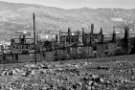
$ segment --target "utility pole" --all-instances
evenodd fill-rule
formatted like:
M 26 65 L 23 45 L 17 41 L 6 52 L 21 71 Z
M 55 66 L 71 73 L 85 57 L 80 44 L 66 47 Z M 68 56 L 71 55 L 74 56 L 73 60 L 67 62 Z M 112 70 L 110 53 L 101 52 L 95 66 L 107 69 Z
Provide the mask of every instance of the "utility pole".
M 37 63 L 37 59 L 36 52 L 37 51 L 36 48 L 37 43 L 36 40 L 36 27 L 35 22 L 36 16 L 35 18 L 35 13 L 33 13 L 33 33 L 34 45 L 34 59 L 35 63 Z

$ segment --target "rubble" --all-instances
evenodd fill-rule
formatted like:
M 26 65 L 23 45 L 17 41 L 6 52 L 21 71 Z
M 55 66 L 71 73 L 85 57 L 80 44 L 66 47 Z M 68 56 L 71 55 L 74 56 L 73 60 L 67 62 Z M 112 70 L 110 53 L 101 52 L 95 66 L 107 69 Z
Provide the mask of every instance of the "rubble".
M 26 64 L 21 67 L 11 68 L 6 69 L 8 68 L 2 69 L 1 67 L 0 80 L 0 86 L 1 90 L 130 90 L 134 88 L 135 88 L 135 68 L 132 64 L 132 63 L 114 63 L 109 65 L 97 64 L 89 62 L 80 62 L 82 63 L 70 64 L 59 64 L 61 63 L 53 64 L 45 64 L 41 63 L 35 64 Z M 125 76 L 124 73 L 125 73 L 131 76 Z M 116 65 L 118 67 L 113 67 Z M 94 68 L 97 67 L 99 68 Z M 115 69 L 118 68 L 120 69 Z M 125 68 L 126 66 L 126 70 Z

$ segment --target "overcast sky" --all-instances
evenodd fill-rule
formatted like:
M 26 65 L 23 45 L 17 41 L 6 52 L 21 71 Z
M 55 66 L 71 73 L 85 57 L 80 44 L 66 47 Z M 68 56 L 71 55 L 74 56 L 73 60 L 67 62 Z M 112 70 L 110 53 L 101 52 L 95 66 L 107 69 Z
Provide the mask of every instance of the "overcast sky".
M 20 3 L 24 3 L 37 4 L 41 4 L 47 6 L 56 7 L 68 9 L 73 8 L 89 7 L 90 8 L 127 8 L 125 9 L 135 8 L 135 0 L 0 0 L 1 1 L 13 2 Z

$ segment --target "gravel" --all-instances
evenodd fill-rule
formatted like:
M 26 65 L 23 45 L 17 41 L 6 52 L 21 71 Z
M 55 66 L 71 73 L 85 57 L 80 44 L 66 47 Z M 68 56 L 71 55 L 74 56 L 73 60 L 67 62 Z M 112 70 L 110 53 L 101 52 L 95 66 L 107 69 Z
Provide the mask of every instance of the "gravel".
M 30 64 L 26 64 L 18 67 L 6 68 L 1 67 L 0 72 L 0 90 L 134 90 L 135 88 L 135 68 L 134 63 L 126 62 L 117 62 L 108 64 L 107 62 L 106 64 L 87 62 L 79 62 L 75 63 L 61 63 L 63 64 L 57 63 L 46 63 Z

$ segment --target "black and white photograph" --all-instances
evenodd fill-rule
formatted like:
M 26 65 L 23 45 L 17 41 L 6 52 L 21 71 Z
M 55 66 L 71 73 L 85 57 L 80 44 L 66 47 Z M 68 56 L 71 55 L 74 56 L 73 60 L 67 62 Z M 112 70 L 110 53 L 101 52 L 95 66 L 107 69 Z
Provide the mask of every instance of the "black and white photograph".
M 135 0 L 0 0 L 0 90 L 135 90 Z

